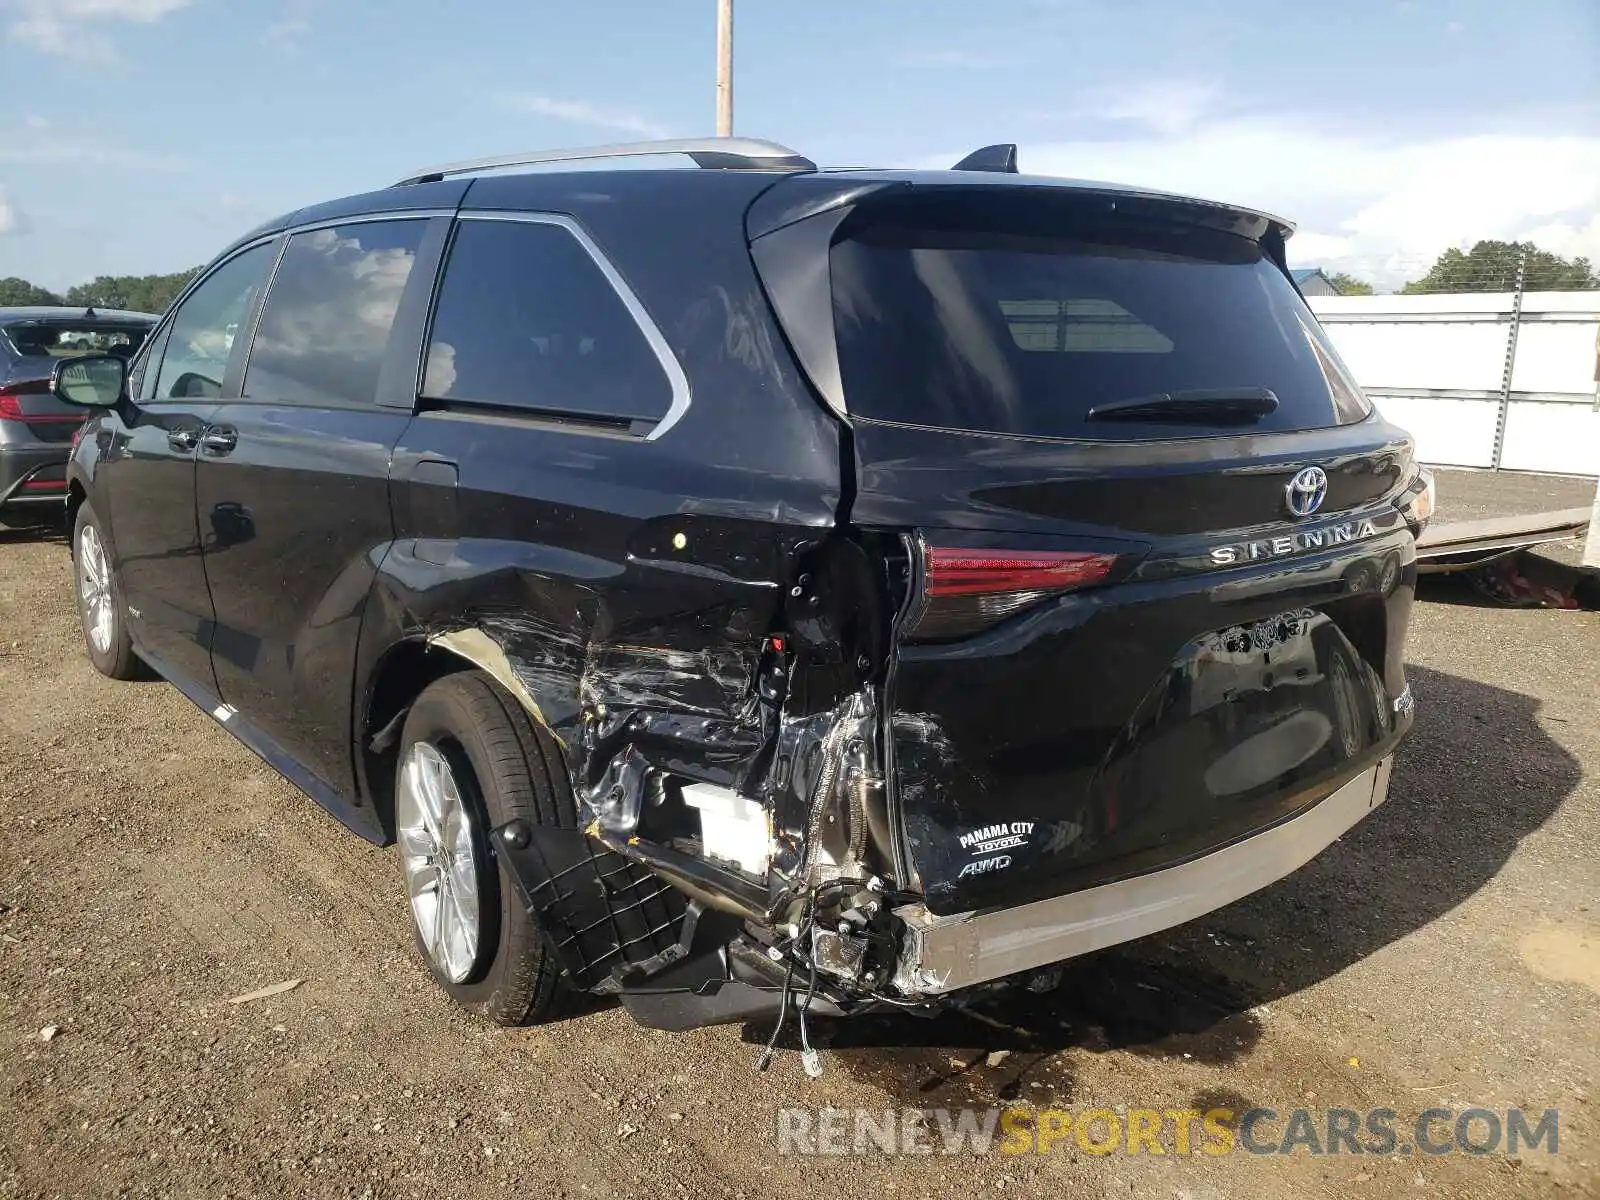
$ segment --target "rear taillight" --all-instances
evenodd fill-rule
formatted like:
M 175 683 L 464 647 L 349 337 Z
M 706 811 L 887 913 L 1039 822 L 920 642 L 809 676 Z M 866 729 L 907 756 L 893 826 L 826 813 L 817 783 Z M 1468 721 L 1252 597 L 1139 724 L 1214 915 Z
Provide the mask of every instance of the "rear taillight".
M 1402 512 L 1415 533 L 1420 534 L 1430 521 L 1436 508 L 1436 483 L 1432 472 L 1424 468 L 1420 470 L 1402 496 L 1401 503 Z
M 23 410 L 21 397 L 32 395 L 49 395 L 51 383 L 47 380 L 27 380 L 0 385 L 0 419 L 22 421 L 30 423 L 57 424 L 84 421 L 84 414 L 70 413 L 30 414 Z
M 22 409 L 20 397 L 24 395 L 48 394 L 49 386 L 48 381 L 29 380 L 0 385 L 0 419 L 15 420 L 28 420 Z
M 1120 555 L 1094 551 L 1051 551 L 936 547 L 922 546 L 923 575 L 921 608 L 907 632 L 917 638 L 950 638 L 977 632 L 1054 595 L 1088 587 L 1105 580 L 1116 568 Z

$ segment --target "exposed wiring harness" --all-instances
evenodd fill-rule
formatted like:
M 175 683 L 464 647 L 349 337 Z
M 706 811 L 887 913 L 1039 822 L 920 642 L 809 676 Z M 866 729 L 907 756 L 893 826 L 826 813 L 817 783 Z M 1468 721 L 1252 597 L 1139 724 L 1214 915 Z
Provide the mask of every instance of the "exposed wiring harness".
M 814 960 L 814 933 L 821 901 L 833 891 L 871 891 L 882 904 L 893 905 L 919 899 L 916 894 L 886 888 L 880 879 L 834 879 L 816 885 L 807 892 L 800 922 L 793 926 L 795 933 L 785 942 L 772 947 L 787 960 L 777 1020 L 757 1063 L 757 1070 L 766 1071 L 775 1055 L 778 1041 L 787 1023 L 797 963 L 803 959 L 808 975 L 804 995 L 796 1001 L 803 1066 L 808 1076 L 815 1078 L 822 1074 L 821 1060 L 809 1037 L 808 1014 L 816 994 L 819 973 Z M 904 1009 L 924 1008 L 922 1003 L 890 997 L 875 987 L 866 993 L 869 999 Z

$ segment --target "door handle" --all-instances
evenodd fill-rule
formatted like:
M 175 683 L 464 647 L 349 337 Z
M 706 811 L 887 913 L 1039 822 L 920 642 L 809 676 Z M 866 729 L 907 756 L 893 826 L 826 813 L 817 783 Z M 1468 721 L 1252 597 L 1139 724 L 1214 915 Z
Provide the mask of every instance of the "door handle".
M 192 428 L 180 428 L 167 431 L 168 446 L 175 451 L 184 453 L 193 452 L 199 440 L 198 431 Z
M 215 426 L 206 430 L 199 440 L 202 452 L 212 456 L 219 457 L 227 455 L 236 447 L 238 435 L 236 429 L 228 426 Z

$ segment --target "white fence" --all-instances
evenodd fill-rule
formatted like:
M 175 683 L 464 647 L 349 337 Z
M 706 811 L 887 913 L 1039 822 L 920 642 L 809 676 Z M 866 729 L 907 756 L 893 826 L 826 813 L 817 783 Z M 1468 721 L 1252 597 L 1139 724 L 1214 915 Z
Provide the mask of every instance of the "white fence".
M 1414 296 L 1310 297 L 1309 302 L 1359 382 L 1384 415 L 1417 437 L 1419 457 L 1426 463 L 1600 476 L 1600 292 L 1527 292 L 1519 299 L 1512 293 L 1461 293 Z

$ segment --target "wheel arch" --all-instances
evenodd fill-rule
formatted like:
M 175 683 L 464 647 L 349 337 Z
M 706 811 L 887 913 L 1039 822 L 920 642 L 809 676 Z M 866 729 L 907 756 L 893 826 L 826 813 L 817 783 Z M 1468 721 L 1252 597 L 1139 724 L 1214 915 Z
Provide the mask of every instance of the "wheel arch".
M 396 642 L 378 659 L 358 713 L 356 729 L 356 757 L 362 785 L 382 826 L 386 841 L 394 837 L 394 781 L 398 758 L 400 734 L 407 713 L 424 690 L 438 680 L 462 671 L 481 669 L 517 699 L 534 722 L 550 732 L 538 702 L 514 670 L 501 647 L 480 629 L 468 628 L 430 635 L 416 634 Z
M 87 500 L 86 490 L 79 479 L 74 478 L 69 481 L 65 507 L 65 529 L 70 537 L 75 524 L 78 512 Z

